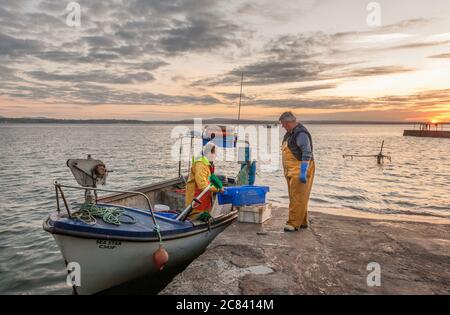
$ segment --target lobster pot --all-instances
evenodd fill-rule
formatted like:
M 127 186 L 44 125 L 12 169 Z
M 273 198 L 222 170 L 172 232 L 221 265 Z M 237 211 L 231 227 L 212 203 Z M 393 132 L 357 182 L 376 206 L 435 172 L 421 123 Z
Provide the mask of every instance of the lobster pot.
M 238 221 L 244 223 L 251 223 L 260 224 L 266 221 L 271 218 L 272 203 L 265 203 L 263 204 L 235 207 L 238 211 Z

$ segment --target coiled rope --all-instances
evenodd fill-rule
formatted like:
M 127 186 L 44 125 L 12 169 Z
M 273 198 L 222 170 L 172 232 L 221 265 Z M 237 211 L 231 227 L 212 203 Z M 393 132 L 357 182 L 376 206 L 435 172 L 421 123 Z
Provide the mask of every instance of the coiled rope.
M 124 213 L 124 210 L 116 207 L 104 207 L 91 203 L 85 203 L 81 205 L 80 209 L 72 214 L 72 217 L 77 219 L 87 224 L 91 225 L 95 225 L 97 222 L 96 218 L 101 218 L 105 223 L 114 225 L 118 226 L 122 224 L 136 224 L 136 219 L 130 215 Z M 127 217 L 131 219 L 131 221 L 124 221 L 120 219 L 122 217 Z

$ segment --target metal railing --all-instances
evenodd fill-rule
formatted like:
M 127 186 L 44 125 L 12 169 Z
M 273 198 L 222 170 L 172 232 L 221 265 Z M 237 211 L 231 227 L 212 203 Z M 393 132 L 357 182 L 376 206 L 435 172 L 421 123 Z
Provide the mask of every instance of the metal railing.
M 101 191 L 115 193 L 127 193 L 135 195 L 139 195 L 143 196 L 146 200 L 152 217 L 153 222 L 155 225 L 155 229 L 157 232 L 161 243 L 162 240 L 159 229 L 159 225 L 157 224 L 152 205 L 148 196 L 143 193 L 138 191 L 116 190 L 89 187 L 79 186 L 65 185 L 58 183 L 56 180 L 54 184 L 55 188 L 57 207 L 57 211 L 60 212 L 59 193 L 63 201 L 69 217 L 71 220 L 72 218 L 69 207 L 62 188 L 75 189 L 79 190 L 92 191 Z

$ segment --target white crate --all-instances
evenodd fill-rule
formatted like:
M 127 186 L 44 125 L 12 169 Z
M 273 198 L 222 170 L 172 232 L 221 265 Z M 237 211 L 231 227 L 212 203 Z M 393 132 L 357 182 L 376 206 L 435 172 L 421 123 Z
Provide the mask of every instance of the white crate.
M 263 204 L 253 205 L 236 207 L 238 211 L 238 221 L 248 223 L 255 223 L 259 224 L 264 222 L 270 218 L 271 218 L 271 214 L 272 204 L 270 203 Z

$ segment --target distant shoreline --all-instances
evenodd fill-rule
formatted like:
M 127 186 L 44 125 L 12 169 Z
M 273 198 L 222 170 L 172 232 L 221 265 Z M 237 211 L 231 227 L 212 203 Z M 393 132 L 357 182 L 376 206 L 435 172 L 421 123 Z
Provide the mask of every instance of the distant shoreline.
M 85 120 L 81 119 L 63 119 L 41 118 L 12 118 L 0 117 L 0 124 L 118 124 L 141 125 L 181 124 L 192 124 L 194 119 L 189 119 L 173 121 L 151 121 L 133 120 L 111 119 L 89 119 Z M 361 125 L 411 125 L 416 122 L 375 121 L 356 121 L 334 120 L 306 120 L 301 123 L 312 125 Z M 228 119 L 215 118 L 211 119 L 204 119 L 202 124 L 214 124 L 218 125 L 223 124 L 236 124 L 239 122 L 235 119 Z M 259 124 L 273 125 L 278 123 L 275 121 L 257 120 L 241 120 L 240 124 Z M 442 123 L 445 124 L 450 124 L 450 123 Z

